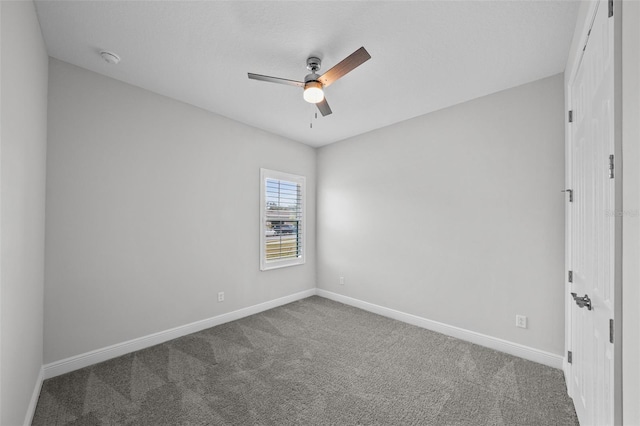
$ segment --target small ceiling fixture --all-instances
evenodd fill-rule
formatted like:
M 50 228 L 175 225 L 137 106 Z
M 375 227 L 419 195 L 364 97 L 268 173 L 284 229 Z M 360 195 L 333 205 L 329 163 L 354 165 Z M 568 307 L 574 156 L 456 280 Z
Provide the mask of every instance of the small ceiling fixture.
M 121 61 L 120 57 L 116 54 L 112 52 L 108 51 L 101 51 L 100 54 L 101 56 L 107 63 L 112 64 L 117 64 Z
M 250 73 L 248 73 L 248 77 L 252 79 L 295 86 L 304 88 L 303 96 L 304 100 L 310 103 L 314 103 L 323 116 L 331 114 L 332 112 L 325 98 L 323 89 L 371 58 L 371 57 L 364 47 L 361 47 L 321 76 L 317 74 L 321 65 L 321 60 L 316 57 L 309 57 L 307 60 L 307 69 L 312 72 L 305 77 L 304 82 Z

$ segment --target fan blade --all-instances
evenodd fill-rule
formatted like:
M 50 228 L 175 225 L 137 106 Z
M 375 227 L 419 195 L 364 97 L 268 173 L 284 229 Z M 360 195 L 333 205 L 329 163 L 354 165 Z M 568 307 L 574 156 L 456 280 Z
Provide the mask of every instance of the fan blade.
M 357 67 L 371 58 L 371 57 L 364 47 L 361 47 L 325 73 L 318 79 L 325 88 Z
M 321 112 L 322 116 L 326 116 L 332 114 L 332 111 L 327 102 L 326 97 L 320 102 L 315 104 L 320 112 Z
M 301 87 L 304 88 L 305 83 L 303 82 L 274 77 L 256 74 L 248 73 L 249 79 L 259 80 L 269 82 L 282 84 Z

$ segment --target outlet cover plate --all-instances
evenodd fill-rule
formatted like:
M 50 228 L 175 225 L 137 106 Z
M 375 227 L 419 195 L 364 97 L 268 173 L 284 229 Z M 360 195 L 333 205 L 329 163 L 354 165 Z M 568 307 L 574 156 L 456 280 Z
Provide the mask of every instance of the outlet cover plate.
M 516 315 L 516 327 L 523 328 L 527 329 L 527 317 L 522 315 Z

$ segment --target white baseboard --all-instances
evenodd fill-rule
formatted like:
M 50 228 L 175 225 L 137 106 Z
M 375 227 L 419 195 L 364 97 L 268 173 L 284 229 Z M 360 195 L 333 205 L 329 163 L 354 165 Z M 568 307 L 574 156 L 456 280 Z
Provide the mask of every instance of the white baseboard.
M 314 288 L 231 312 L 156 333 L 78 355 L 44 365 L 44 378 L 47 379 L 92 365 L 101 362 L 174 339 L 212 327 L 249 316 L 257 313 L 312 296 L 316 294 L 316 289 Z
M 558 369 L 562 369 L 564 358 L 561 356 L 479 333 L 424 318 L 367 302 L 357 299 L 320 289 L 316 289 L 316 294 L 320 296 L 365 310 L 374 313 L 433 331 L 519 357 Z
M 28 407 L 24 422 L 24 426 L 30 426 L 32 423 L 42 387 L 43 382 L 44 378 L 44 367 L 41 367 L 36 382 L 34 386 L 34 390 Z

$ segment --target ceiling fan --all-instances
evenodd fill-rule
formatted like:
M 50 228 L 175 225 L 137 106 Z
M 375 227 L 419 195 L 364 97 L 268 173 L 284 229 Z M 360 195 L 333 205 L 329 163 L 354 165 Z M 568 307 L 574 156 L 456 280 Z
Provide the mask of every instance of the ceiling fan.
M 311 57 L 307 59 L 307 69 L 312 72 L 305 77 L 304 82 L 262 75 L 258 74 L 248 73 L 248 78 L 258 80 L 295 86 L 304 88 L 303 97 L 305 101 L 316 104 L 323 117 L 332 113 L 322 90 L 327 87 L 340 78 L 371 58 L 371 57 L 364 47 L 361 47 L 322 75 L 317 74 L 321 65 L 321 60 L 316 57 Z

